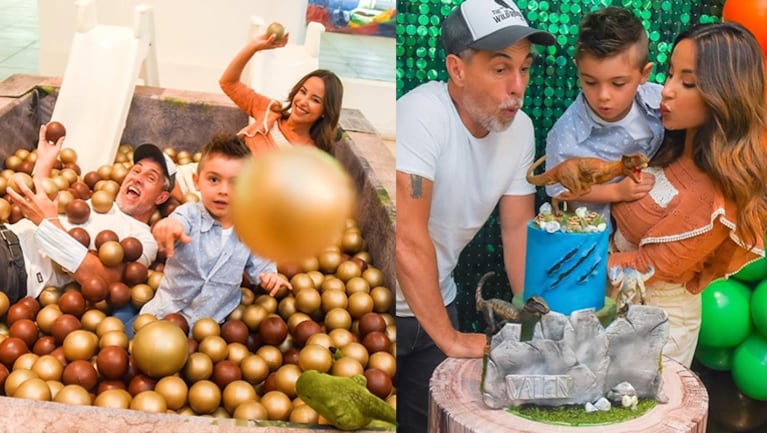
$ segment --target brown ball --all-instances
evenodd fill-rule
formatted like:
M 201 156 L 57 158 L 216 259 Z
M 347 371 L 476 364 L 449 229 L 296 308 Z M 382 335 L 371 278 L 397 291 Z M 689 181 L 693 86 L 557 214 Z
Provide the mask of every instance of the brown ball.
M 237 364 L 229 360 L 223 360 L 215 363 L 211 380 L 218 385 L 221 390 L 222 390 L 231 382 L 242 379 L 242 372 Z
M 119 346 L 107 346 L 100 350 L 97 356 L 96 362 L 99 373 L 105 378 L 115 380 L 120 378 L 127 372 L 129 356 L 127 351 L 123 348 Z
M 58 142 L 58 139 L 66 135 L 66 129 L 63 124 L 57 121 L 53 121 L 48 123 L 45 129 L 45 137 L 47 141 L 54 143 Z
M 86 230 L 81 227 L 72 227 L 68 233 L 79 242 L 87 248 L 91 247 L 90 246 L 90 235 Z
M 27 319 L 34 320 L 36 313 L 33 309 L 21 302 L 17 302 L 8 308 L 6 315 L 6 323 L 11 326 L 16 320 L 23 319 Z
M 65 314 L 70 314 L 78 318 L 82 316 L 86 309 L 86 301 L 83 295 L 79 292 L 75 290 L 68 290 L 60 295 L 58 303 L 61 312 Z
M 69 314 L 63 314 L 54 320 L 51 333 L 59 345 L 63 344 L 63 342 L 66 336 L 73 331 L 81 328 L 81 324 L 79 320 L 76 316 Z
M 241 320 L 233 319 L 229 319 L 221 326 L 221 335 L 227 343 L 233 343 L 235 342 L 243 344 L 247 343 L 249 332 L 247 325 Z
M 369 368 L 363 373 L 367 381 L 366 386 L 370 392 L 382 399 L 388 397 L 392 390 L 393 384 L 390 376 L 381 370 L 374 368 Z
M 83 179 L 84 183 L 89 187 L 89 189 L 93 190 L 96 183 L 100 180 L 101 180 L 101 176 L 95 171 L 91 171 L 86 173 Z
M 376 331 L 372 331 L 367 334 L 362 340 L 362 344 L 367 348 L 370 354 L 383 351 L 384 352 L 388 352 L 391 347 L 391 343 L 388 337 L 385 332 Z
M 72 190 L 75 197 L 84 200 L 90 198 L 91 193 L 90 189 L 86 183 L 82 181 L 75 181 L 69 186 Z
M 62 381 L 65 385 L 74 384 L 79 385 L 88 390 L 94 389 L 97 383 L 98 375 L 92 363 L 86 360 L 75 360 L 66 365 L 63 372 Z
M 360 337 L 364 338 L 368 333 L 376 331 L 381 332 L 385 332 L 387 326 L 385 321 L 381 315 L 377 313 L 373 312 L 369 312 L 362 315 L 359 320 L 358 325 L 359 333 Z
M 88 221 L 91 211 L 90 207 L 86 201 L 80 198 L 76 198 L 69 203 L 66 208 L 66 213 L 68 220 L 71 224 L 82 224 Z
M 179 327 L 183 331 L 186 336 L 189 332 L 189 327 L 188 322 L 182 314 L 178 313 L 168 313 L 163 319 L 168 321 Z M 191 340 L 196 342 L 196 340 L 192 339 Z
M 17 302 L 26 306 L 30 309 L 33 315 L 35 315 L 40 311 L 41 307 L 38 301 L 34 298 L 30 296 L 23 297 Z
M 6 337 L 0 344 L 0 360 L 5 366 L 12 367 L 17 358 L 23 354 L 29 351 L 25 341 L 17 337 Z
M 94 246 L 98 251 L 102 245 L 108 241 L 112 241 L 119 242 L 119 238 L 115 231 L 108 230 L 103 230 L 97 234 L 94 240 Z
M 293 333 L 294 341 L 297 346 L 302 347 L 306 344 L 306 342 L 312 335 L 323 332 L 322 326 L 312 320 L 306 320 L 296 325 L 295 329 Z
M 153 390 L 157 382 L 157 379 L 141 374 L 136 374 L 130 381 L 127 389 L 130 394 L 135 397 L 138 394 L 145 391 L 149 391 Z
M 277 316 L 269 316 L 262 321 L 259 327 L 259 334 L 262 341 L 266 344 L 275 346 L 280 344 L 286 337 L 288 333 L 288 327 L 284 320 Z
M 50 336 L 42 336 L 35 342 L 32 351 L 36 354 L 40 356 L 46 355 L 51 353 L 56 347 L 56 342 L 54 337 Z
M 95 303 L 100 302 L 106 299 L 108 294 L 108 283 L 102 276 L 95 276 L 88 279 L 82 284 L 81 291 L 82 295 L 90 302 Z
M 16 320 L 10 327 L 8 336 L 13 337 L 17 337 L 24 341 L 27 347 L 29 348 L 33 347 L 39 335 L 39 330 L 37 325 L 34 321 L 27 319 Z
M 131 286 L 136 286 L 134 285 L 145 283 L 148 277 L 148 270 L 145 264 L 138 262 L 133 261 L 126 263 L 126 264 L 123 270 L 122 280 L 127 284 Z
M 121 246 L 122 245 L 124 253 L 124 262 L 132 262 L 138 260 L 141 256 L 143 252 L 143 245 L 137 238 L 133 237 L 126 237 L 120 241 Z
M 108 287 L 107 303 L 113 308 L 118 308 L 122 307 L 126 305 L 130 302 L 131 298 L 131 290 L 129 286 L 122 282 L 112 282 Z

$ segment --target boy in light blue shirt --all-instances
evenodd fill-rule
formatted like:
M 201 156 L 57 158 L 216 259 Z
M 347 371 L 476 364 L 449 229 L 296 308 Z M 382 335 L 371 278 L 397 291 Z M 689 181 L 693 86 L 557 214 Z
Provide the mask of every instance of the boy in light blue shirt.
M 587 14 L 581 22 L 576 49 L 575 59 L 582 91 L 548 132 L 546 148 L 546 169 L 574 157 L 595 157 L 610 161 L 620 160 L 622 155 L 641 152 L 651 158 L 660 146 L 664 132 L 659 109 L 662 86 L 647 82 L 653 65 L 648 59 L 648 37 L 640 20 L 628 10 L 617 7 L 609 7 Z M 651 175 L 643 175 L 639 184 L 628 178 L 619 178 L 611 183 L 593 186 L 589 193 L 567 204 L 570 210 L 583 206 L 602 214 L 610 221 L 610 203 L 635 200 L 646 194 L 655 182 Z M 555 184 L 546 187 L 547 195 L 554 197 L 567 191 L 562 185 Z
M 290 283 L 281 275 L 276 272 L 276 265 L 269 260 L 253 255 L 233 231 L 230 206 L 234 182 L 245 160 L 251 153 L 239 137 L 233 135 L 216 137 L 204 147 L 194 182 L 201 195 L 201 202 L 191 201 L 177 207 L 170 216 L 157 222 L 152 230 L 161 251 L 165 251 L 167 258 L 163 278 L 153 298 L 142 307 L 140 314 L 149 313 L 161 318 L 171 313 L 179 313 L 185 317 L 191 328 L 198 319 L 209 317 L 221 323 L 240 304 L 243 270 L 254 284 L 258 284 L 273 297 L 283 286 L 292 290 Z

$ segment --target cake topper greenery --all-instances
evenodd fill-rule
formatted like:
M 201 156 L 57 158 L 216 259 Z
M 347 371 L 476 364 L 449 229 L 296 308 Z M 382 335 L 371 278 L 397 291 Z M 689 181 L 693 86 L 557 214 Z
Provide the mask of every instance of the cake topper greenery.
M 538 215 L 533 220 L 534 224 L 542 230 L 552 233 L 558 232 L 573 233 L 587 233 L 602 232 L 606 230 L 607 224 L 603 215 L 597 212 L 591 211 L 584 207 L 579 207 L 573 212 L 561 212 L 557 215 L 552 211 L 552 207 L 550 203 L 544 203 L 540 206 Z

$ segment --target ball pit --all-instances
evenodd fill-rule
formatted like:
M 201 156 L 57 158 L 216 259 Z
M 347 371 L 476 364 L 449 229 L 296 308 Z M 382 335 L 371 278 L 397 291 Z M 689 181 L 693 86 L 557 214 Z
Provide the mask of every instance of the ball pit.
M 86 324 L 71 314 L 67 316 L 71 326 L 65 330 L 67 334 L 60 332 L 58 344 L 52 335 L 41 333 L 41 338 L 51 337 L 43 341 L 51 342 L 56 346 L 60 345 L 67 335 L 80 329 L 84 332 L 93 332 L 99 343 L 93 359 L 89 364 L 95 369 L 98 354 L 102 349 L 101 342 L 109 341 L 113 344 L 123 345 L 130 355 L 126 373 L 120 379 L 108 379 L 99 376 L 92 392 L 94 393 L 91 406 L 75 406 L 75 401 L 83 401 L 80 390 L 67 390 L 64 394 L 72 403 L 62 410 L 50 407 L 39 402 L 9 397 L 0 397 L 0 407 L 4 407 L 2 413 L 10 414 L 29 413 L 33 419 L 15 420 L 0 414 L 3 423 L 10 428 L 27 429 L 31 423 L 44 423 L 55 431 L 64 431 L 76 429 L 75 425 L 105 425 L 109 423 L 115 431 L 152 431 L 159 429 L 173 431 L 182 429 L 189 432 L 202 431 L 211 431 L 212 420 L 201 417 L 202 413 L 195 413 L 188 402 L 179 408 L 174 410 L 176 414 L 171 415 L 157 413 L 171 406 L 161 404 L 159 399 L 164 399 L 163 394 L 146 387 L 156 387 L 160 380 L 149 380 L 142 374 L 132 353 L 132 343 L 113 337 L 112 334 L 122 334 L 122 330 L 112 329 L 99 332 L 98 327 L 110 318 L 111 308 L 110 290 L 108 286 L 104 291 L 105 295 L 86 300 L 87 306 L 86 312 L 96 309 L 107 314 L 101 323 L 86 326 L 96 326 L 95 330 L 83 330 Z M 387 277 L 383 281 L 371 280 L 379 284 L 369 289 L 377 289 L 377 293 L 388 291 L 384 296 L 378 296 L 377 308 L 382 310 L 380 314 L 388 314 L 393 296 L 390 288 L 385 285 L 393 279 L 393 263 L 387 263 L 394 258 L 388 254 L 393 251 L 392 221 L 390 217 L 392 208 L 386 210 L 384 206 L 392 206 L 391 202 L 381 202 L 383 189 L 371 175 L 370 168 L 365 164 L 359 165 L 360 155 L 351 141 L 346 140 L 339 146 L 337 158 L 347 166 L 352 165 L 350 172 L 355 183 L 362 190 L 367 210 L 355 221 L 350 220 L 344 230 L 353 230 L 356 234 L 347 236 L 353 239 L 358 231 L 365 241 L 365 248 L 353 251 L 355 242 L 350 242 L 343 246 L 331 246 L 345 259 L 341 262 L 351 261 L 360 267 L 360 276 L 362 272 L 363 261 L 365 266 L 381 271 Z M 265 365 L 274 373 L 282 364 L 282 353 L 287 353 L 291 350 L 292 336 L 288 336 L 278 347 L 265 345 L 252 336 L 258 335 L 258 323 L 267 317 L 281 312 L 274 308 L 278 303 L 260 302 L 256 301 L 263 292 L 257 287 L 243 287 L 243 304 L 236 311 L 245 312 L 248 307 L 261 308 L 265 314 L 242 314 L 242 320 L 247 326 L 249 335 L 243 344 L 240 337 L 227 345 L 238 344 L 238 352 L 227 347 L 232 353 L 240 353 L 238 369 L 242 370 L 242 379 L 258 390 L 259 396 L 264 397 L 262 387 L 266 377 L 257 370 Z M 264 413 L 255 408 L 243 405 L 241 411 L 230 403 L 226 403 L 223 396 L 215 409 L 208 413 L 219 418 L 215 421 L 215 431 L 228 431 L 239 428 L 233 420 L 229 422 L 222 418 L 230 418 L 236 413 L 246 416 Z M 119 153 L 115 165 L 110 168 L 99 169 L 100 182 L 94 182 L 94 175 L 87 173 L 90 183 L 83 181 L 78 183 L 88 187 L 88 194 L 92 194 L 92 188 L 108 189 L 113 182 L 118 184 L 119 170 L 129 158 Z M 274 417 L 283 420 L 313 420 L 321 422 L 318 418 L 312 416 L 306 408 L 302 408 L 292 417 L 283 411 L 284 398 L 277 394 L 272 394 L 267 398 L 268 408 Z M 129 287 L 132 293 L 136 289 L 138 296 L 132 296 L 130 302 L 139 303 L 145 300 L 145 296 L 157 287 L 152 283 L 162 271 L 162 267 L 150 267 L 143 282 Z M 319 290 L 318 275 L 324 279 L 326 274 L 320 273 L 317 264 L 319 260 L 315 259 L 302 264 L 296 269 L 300 273 L 309 275 L 315 290 Z M 75 291 L 82 290 L 76 285 L 46 289 L 45 306 L 56 304 L 55 299 L 66 291 Z M 161 105 L 161 110 L 171 109 L 175 110 L 179 107 L 162 106 L 161 99 L 157 99 L 155 90 L 146 92 L 141 100 L 140 89 L 137 89 L 139 104 Z M 6 309 L 6 317 L 13 310 L 15 320 L 34 318 L 29 304 L 22 310 L 10 304 Z M 214 100 L 198 104 L 199 112 L 215 120 L 219 102 Z M 186 344 L 189 351 L 199 356 L 194 357 L 190 354 L 188 366 L 192 359 L 211 358 L 206 354 L 198 351 L 201 342 L 188 340 Z M 244 123 L 246 119 L 237 117 L 238 111 L 234 106 L 226 106 L 226 119 L 234 116 L 234 124 Z M 178 142 L 196 143 L 204 140 L 205 135 L 191 130 L 189 139 L 179 139 Z M 204 378 L 200 377 L 197 382 L 207 381 L 220 388 L 213 380 L 213 373 L 216 364 L 210 363 L 210 373 Z M 69 362 L 60 350 L 56 348 L 50 355 L 61 363 Z M 51 105 L 51 99 L 56 95 L 43 93 L 39 100 L 43 107 Z M 325 312 L 320 309 L 311 312 L 311 317 L 321 323 Z M 304 430 L 305 427 L 289 424 L 280 429 L 287 432 Z M 204 412 L 209 412 L 211 401 L 193 404 Z M 284 374 L 282 388 L 289 390 L 291 375 Z M 227 367 L 218 370 L 231 370 L 230 366 L 238 364 L 233 360 L 221 360 Z M 23 128 L 15 128 L 14 136 L 24 135 L 31 137 Z M 221 392 L 225 393 L 226 387 L 239 382 L 218 378 L 220 383 L 229 382 Z M 113 411 L 130 407 L 134 409 L 116 416 Z M 245 422 L 259 432 L 260 428 L 253 420 Z M 28 105 L 18 107 L 19 113 L 29 111 Z M 286 324 L 294 322 L 289 316 L 281 318 Z M 30 390 L 23 390 L 31 396 L 36 389 L 29 385 Z M 164 389 L 169 385 L 165 385 L 159 389 L 170 396 L 171 391 Z M 293 296 L 288 293 L 282 293 L 279 300 Z M 143 115 L 149 118 L 159 117 L 144 111 Z M 126 135 L 136 125 L 126 125 Z M 163 137 L 162 141 L 175 142 L 172 137 Z M 37 302 L 37 308 L 42 311 L 42 298 Z M 178 406 L 178 396 L 174 394 L 176 398 L 173 403 L 174 408 Z M 14 100 L 7 103 L 17 106 L 20 101 Z M 185 368 L 178 372 L 183 376 L 188 373 Z M 84 191 L 74 191 L 79 199 Z M 393 402 L 395 395 L 393 391 L 388 397 Z M 103 176 L 107 172 L 110 179 L 106 182 Z M 177 150 L 177 156 L 183 156 L 183 150 Z M 187 150 L 190 160 L 195 153 Z M 392 344 L 389 355 L 394 360 Z M 370 237 L 367 235 L 369 227 L 373 227 Z M 155 322 L 149 321 L 143 326 L 148 327 Z M 393 319 L 386 315 L 388 322 L 393 324 Z M 323 329 L 322 335 L 327 336 L 328 329 Z M 280 354 L 278 366 L 275 362 L 278 358 L 274 354 Z M 387 374 L 393 375 L 395 370 L 389 370 Z M 224 405 L 235 409 L 232 413 Z M 192 108 L 190 116 L 194 115 L 194 103 Z M 141 124 L 146 134 L 146 124 Z M 70 372 L 70 376 L 78 377 L 80 376 Z M 115 266 L 122 266 L 114 259 Z M 0 109 L 4 99 L 0 98 Z M 260 350 L 270 346 L 271 350 Z M 289 364 L 295 368 L 300 368 L 295 364 Z M 200 122 L 193 119 L 191 124 Z M 241 347 L 245 347 L 246 352 L 242 352 Z M 269 360 L 267 364 L 262 355 Z M 273 389 L 272 393 L 281 392 Z M 230 127 L 230 131 L 238 128 Z M 0 149 L 4 145 L 0 141 Z M 14 141 L 14 147 L 19 142 Z M 115 288 L 115 294 L 120 291 Z M 48 315 L 53 310 L 48 309 Z M 155 142 L 162 142 L 159 138 Z M 370 190 L 364 194 L 366 188 Z M 377 258 L 372 261 L 371 256 Z M 348 326 L 352 326 L 351 319 Z M 355 257 L 359 260 L 350 260 Z M 262 361 L 257 363 L 256 358 Z M 185 127 L 178 130 L 184 131 Z M 50 330 L 57 327 L 51 326 Z M 230 393 L 237 394 L 234 390 Z M 166 127 L 161 130 L 167 131 Z

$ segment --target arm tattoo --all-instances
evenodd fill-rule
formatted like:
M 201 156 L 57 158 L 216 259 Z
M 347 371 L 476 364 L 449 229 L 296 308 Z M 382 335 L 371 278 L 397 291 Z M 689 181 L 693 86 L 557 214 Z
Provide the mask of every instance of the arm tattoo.
M 421 198 L 422 194 L 422 184 L 423 178 L 420 176 L 411 174 L 410 176 L 412 192 L 411 193 L 411 197 L 416 199 Z

